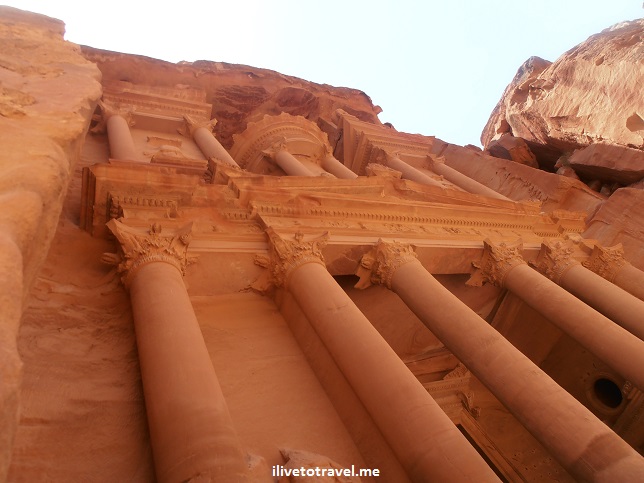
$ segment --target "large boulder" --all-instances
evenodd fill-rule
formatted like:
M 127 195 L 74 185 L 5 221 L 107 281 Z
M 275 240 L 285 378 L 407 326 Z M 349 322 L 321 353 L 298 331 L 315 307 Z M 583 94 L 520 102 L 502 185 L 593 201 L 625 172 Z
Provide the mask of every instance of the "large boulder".
M 640 87 L 644 84 L 644 59 L 643 54 L 644 18 L 618 24 L 599 33 L 564 54 L 553 64 L 535 57 L 531 58 L 522 66 L 497 105 L 483 131 L 481 139 L 484 148 L 505 132 L 524 139 L 537 157 L 541 167 L 551 169 L 560 154 L 595 143 L 612 144 L 644 150 L 644 98 Z

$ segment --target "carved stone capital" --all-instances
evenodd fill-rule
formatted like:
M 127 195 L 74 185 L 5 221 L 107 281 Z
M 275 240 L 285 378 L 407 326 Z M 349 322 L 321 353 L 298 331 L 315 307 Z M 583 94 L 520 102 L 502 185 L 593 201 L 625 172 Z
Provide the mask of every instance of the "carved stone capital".
M 134 126 L 135 124 L 133 117 L 135 110 L 132 106 L 125 107 L 113 104 L 113 103 L 102 100 L 97 103 L 101 109 L 103 117 L 103 122 L 105 122 L 111 117 L 117 115 L 124 118 L 127 122 L 130 127 Z
M 261 152 L 272 160 L 275 161 L 276 156 L 280 151 L 284 151 L 288 152 L 287 146 L 287 142 L 285 137 L 281 137 L 273 141 L 270 146 Z
M 169 233 L 162 233 L 162 228 L 160 224 L 153 224 L 146 233 L 113 219 L 108 222 L 107 226 L 119 242 L 119 249 L 117 253 L 105 253 L 102 258 L 105 263 L 117 265 L 118 272 L 122 275 L 121 280 L 127 288 L 131 280 L 141 266 L 153 262 L 162 262 L 170 264 L 177 268 L 183 275 L 188 264 L 193 261 L 187 256 L 187 251 L 191 238 L 192 223 L 188 224 L 177 230 Z
M 540 272 L 559 285 L 567 270 L 580 263 L 571 256 L 576 249 L 572 240 L 552 240 L 550 241 L 544 241 L 538 256 L 538 258 L 530 264 Z
M 284 238 L 273 230 L 270 226 L 266 231 L 269 241 L 270 248 L 268 257 L 260 255 L 255 258 L 255 263 L 269 270 L 271 275 L 272 283 L 278 286 L 287 287 L 289 277 L 294 270 L 307 263 L 317 263 L 326 267 L 321 250 L 327 243 L 329 236 L 327 232 L 313 239 L 304 241 L 304 235 L 300 232 L 296 233 L 292 239 Z
M 511 243 L 502 242 L 494 243 L 487 238 L 484 242 L 484 250 L 483 255 L 480 261 L 473 263 L 475 270 L 466 284 L 470 286 L 480 286 L 487 282 L 495 285 L 499 287 L 503 287 L 505 277 L 510 270 L 515 267 L 522 264 L 526 264 L 522 257 L 522 240 Z
M 623 246 L 620 243 L 612 247 L 603 247 L 595 245 L 590 257 L 586 260 L 582 262 L 583 266 L 594 272 L 604 278 L 612 282 L 620 269 L 628 263 L 624 256 Z
M 356 273 L 360 277 L 360 281 L 356 284 L 356 288 L 363 289 L 373 284 L 382 284 L 391 289 L 391 282 L 394 274 L 399 267 L 403 265 L 417 260 L 417 254 L 413 251 L 412 245 L 394 242 L 386 242 L 379 240 L 375 247 L 368 253 L 363 256 Z
M 204 128 L 211 132 L 212 132 L 218 121 L 214 118 L 208 121 L 204 121 L 196 120 L 188 115 L 183 115 L 185 125 L 182 129 L 178 129 L 179 133 L 187 137 L 193 137 L 196 130 L 200 128 Z

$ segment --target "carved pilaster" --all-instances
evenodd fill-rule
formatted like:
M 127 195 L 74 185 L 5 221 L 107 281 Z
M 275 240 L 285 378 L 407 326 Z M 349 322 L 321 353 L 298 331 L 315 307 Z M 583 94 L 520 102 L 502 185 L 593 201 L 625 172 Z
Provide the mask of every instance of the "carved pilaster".
M 196 130 L 200 128 L 204 128 L 211 132 L 212 132 L 218 121 L 214 118 L 208 121 L 199 121 L 195 119 L 188 115 L 183 115 L 183 117 L 185 124 L 183 128 L 177 131 L 184 136 L 192 138 Z
M 594 246 L 591 256 L 586 260 L 582 262 L 583 266 L 596 273 L 602 277 L 612 282 L 620 269 L 628 263 L 624 256 L 623 246 L 619 244 L 612 247 L 602 247 L 598 245 Z
M 541 250 L 536 260 L 531 263 L 537 270 L 559 285 L 561 280 L 567 271 L 572 267 L 580 263 L 571 256 L 575 250 L 575 246 L 571 240 L 562 241 L 562 240 L 543 241 Z
M 175 266 L 183 275 L 188 264 L 193 261 L 187 256 L 187 251 L 191 238 L 192 223 L 188 224 L 177 230 L 169 233 L 162 233 L 162 228 L 160 224 L 153 224 L 147 232 L 142 232 L 126 225 L 112 218 L 106 225 L 119 241 L 119 249 L 117 253 L 104 253 L 102 259 L 105 263 L 116 265 L 118 271 L 122 276 L 121 280 L 127 288 L 131 279 L 140 267 L 150 262 L 164 262 Z
M 321 250 L 327 243 L 329 236 L 327 232 L 316 238 L 310 240 L 304 241 L 304 235 L 300 232 L 296 233 L 292 239 L 284 238 L 269 227 L 266 231 L 269 241 L 270 248 L 268 256 L 262 255 L 258 255 L 255 259 L 256 264 L 268 269 L 271 273 L 272 283 L 278 286 L 286 287 L 291 273 L 300 266 L 307 263 L 318 263 L 326 267 Z
M 417 254 L 413 251 L 412 245 L 394 242 L 386 242 L 379 240 L 373 250 L 362 257 L 361 261 L 356 273 L 360 277 L 360 281 L 356 284 L 356 288 L 363 289 L 373 284 L 382 284 L 391 289 L 391 281 L 396 270 L 401 266 L 412 261 L 417 260 Z
M 502 242 L 494 243 L 487 238 L 484 242 L 484 250 L 483 255 L 480 261 L 472 264 L 476 269 L 466 284 L 470 286 L 480 286 L 486 283 L 491 283 L 499 287 L 503 287 L 503 283 L 506 275 L 513 268 L 521 264 L 526 264 L 522 257 L 522 240 L 511 243 Z

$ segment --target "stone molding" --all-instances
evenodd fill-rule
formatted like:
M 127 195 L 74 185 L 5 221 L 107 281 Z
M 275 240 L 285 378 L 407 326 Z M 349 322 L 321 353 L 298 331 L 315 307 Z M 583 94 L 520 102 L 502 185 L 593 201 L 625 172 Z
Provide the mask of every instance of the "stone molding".
M 278 287 L 287 287 L 291 273 L 302 265 L 309 263 L 316 263 L 326 266 L 321 250 L 328 243 L 329 235 L 327 231 L 316 238 L 305 241 L 303 232 L 296 232 L 291 239 L 286 238 L 276 232 L 273 228 L 269 227 L 265 230 L 269 240 L 269 254 L 255 256 L 255 263 L 260 266 L 269 270 L 271 277 L 271 282 Z
M 504 280 L 508 272 L 516 266 L 526 263 L 522 256 L 523 242 L 520 240 L 511 243 L 503 242 L 494 243 L 489 239 L 484 239 L 484 252 L 479 262 L 474 262 L 473 265 L 476 269 L 466 283 L 469 286 L 480 286 L 486 283 L 491 283 L 498 287 L 504 288 Z
M 568 270 L 574 266 L 580 263 L 571 256 L 575 251 L 575 247 L 572 240 L 550 240 L 542 242 L 542 247 L 536 259 L 529 264 L 535 268 L 540 272 L 559 285 Z
M 391 282 L 394 274 L 399 267 L 406 264 L 417 260 L 417 255 L 411 245 L 397 242 L 386 242 L 380 239 L 372 250 L 363 256 L 356 273 L 360 277 L 360 281 L 356 284 L 356 288 L 363 289 L 373 284 L 381 284 L 391 289 Z
M 582 265 L 592 271 L 611 282 L 612 282 L 617 274 L 628 262 L 624 257 L 624 252 L 622 244 L 618 244 L 612 247 L 603 247 L 595 245 L 589 258 L 581 263 Z
M 125 287 L 129 287 L 130 282 L 140 267 L 148 263 L 157 262 L 167 263 L 175 267 L 184 276 L 187 265 L 193 261 L 187 255 L 188 246 L 191 240 L 192 222 L 167 234 L 162 234 L 162 226 L 157 223 L 153 224 L 147 232 L 142 232 L 117 220 L 113 219 L 108 222 L 107 226 L 117 239 L 119 243 L 118 253 L 104 253 L 101 261 L 117 266 L 117 270 Z

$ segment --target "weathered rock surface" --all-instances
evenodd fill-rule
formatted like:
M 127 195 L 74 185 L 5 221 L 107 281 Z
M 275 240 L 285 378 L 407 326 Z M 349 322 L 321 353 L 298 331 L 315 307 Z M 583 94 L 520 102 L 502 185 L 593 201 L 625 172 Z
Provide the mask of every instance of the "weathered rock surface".
M 561 153 L 596 143 L 606 143 L 644 149 L 644 99 L 641 94 L 641 87 L 644 83 L 644 19 L 619 24 L 591 37 L 550 64 L 542 59 L 532 57 L 521 67 L 494 110 L 480 138 L 485 148 L 499 135 L 506 132 L 525 139 L 543 167 L 550 168 Z
M 81 51 L 87 59 L 97 64 L 103 75 L 104 83 L 123 80 L 143 85 L 170 87 L 178 85 L 188 85 L 206 91 L 206 102 L 213 105 L 212 116 L 218 120 L 213 133 L 226 149 L 230 149 L 233 144 L 232 134 L 243 132 L 249 122 L 260 120 L 265 115 L 278 115 L 283 112 L 313 121 L 328 135 L 332 147 L 337 143 L 337 129 L 332 119 L 335 111 L 340 108 L 364 121 L 380 124 L 377 115 L 382 109 L 373 105 L 367 94 L 355 89 L 317 84 L 269 70 L 220 62 L 202 61 L 174 64 L 146 57 L 110 52 L 83 46 Z
M 535 156 L 530 150 L 526 142 L 521 138 L 515 137 L 508 133 L 503 133 L 498 139 L 492 140 L 486 149 L 492 156 L 513 161 L 536 168 L 539 167 Z
M 0 143 L 0 198 L 3 208 L 0 214 L 0 382 L 0 481 L 5 481 L 18 415 L 18 393 L 22 370 L 16 347 L 16 337 L 25 299 L 39 269 L 45 258 L 56 227 L 66 189 L 95 105 L 101 94 L 100 71 L 80 55 L 78 47 L 63 40 L 64 26 L 60 21 L 6 7 L 0 7 Z
M 576 151 L 569 157 L 568 163 L 579 175 L 588 179 L 596 179 L 621 183 L 623 186 L 635 183 L 644 178 L 644 151 L 615 145 L 603 144 L 592 144 L 587 147 Z

